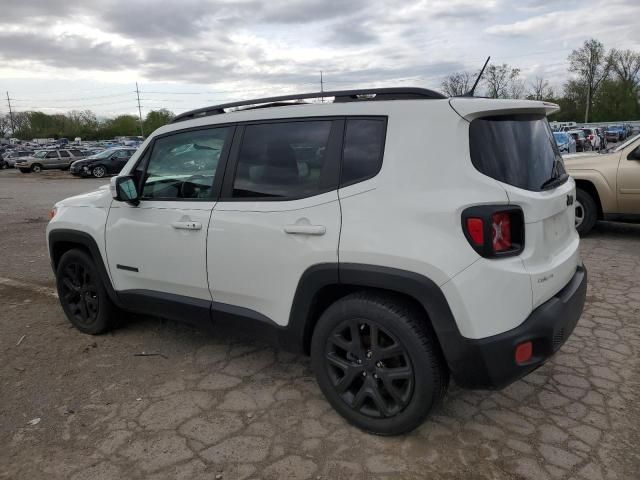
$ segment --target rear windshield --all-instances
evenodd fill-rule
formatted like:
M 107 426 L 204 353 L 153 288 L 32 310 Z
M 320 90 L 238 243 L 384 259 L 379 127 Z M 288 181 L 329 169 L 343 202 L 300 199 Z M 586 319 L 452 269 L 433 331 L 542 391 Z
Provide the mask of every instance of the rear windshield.
M 511 115 L 486 117 L 473 120 L 470 125 L 470 145 L 471 159 L 475 168 L 482 173 L 501 182 L 531 191 L 541 191 L 546 182 L 565 173 L 561 155 L 555 142 L 552 132 L 544 115 Z

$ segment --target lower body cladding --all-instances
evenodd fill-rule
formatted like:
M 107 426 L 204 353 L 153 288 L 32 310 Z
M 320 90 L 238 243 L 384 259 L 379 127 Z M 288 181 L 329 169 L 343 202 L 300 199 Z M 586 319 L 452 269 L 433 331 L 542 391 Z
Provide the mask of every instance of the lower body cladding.
M 572 332 L 582 313 L 586 297 L 587 283 L 587 273 L 584 267 L 580 266 L 566 286 L 554 296 L 535 309 L 521 325 L 504 333 L 480 339 L 470 339 L 452 333 L 446 338 L 440 338 L 449 367 L 456 382 L 466 388 L 501 388 L 506 386 L 541 366 L 562 346 Z
M 579 266 L 567 284 L 556 294 L 533 310 L 519 326 L 495 335 L 474 339 L 463 336 L 443 292 L 431 281 L 418 275 L 400 271 L 393 280 L 393 285 L 403 292 L 416 298 L 430 314 L 433 328 L 452 376 L 461 387 L 477 389 L 497 389 L 505 387 L 544 364 L 564 343 L 572 332 L 582 313 L 586 297 L 587 273 L 583 266 Z M 169 318 L 216 330 L 220 328 L 240 333 L 277 345 L 287 351 L 303 354 L 306 350 L 305 344 L 313 329 L 305 320 L 306 304 L 314 300 L 296 297 L 289 325 L 283 327 L 257 312 L 240 307 L 156 292 L 142 291 L 117 292 L 120 304 L 128 310 Z M 376 267 L 359 272 L 355 280 L 343 269 L 342 279 L 347 284 L 356 284 L 364 288 L 388 288 L 388 272 L 378 279 Z M 329 269 L 321 275 L 329 284 L 336 281 Z

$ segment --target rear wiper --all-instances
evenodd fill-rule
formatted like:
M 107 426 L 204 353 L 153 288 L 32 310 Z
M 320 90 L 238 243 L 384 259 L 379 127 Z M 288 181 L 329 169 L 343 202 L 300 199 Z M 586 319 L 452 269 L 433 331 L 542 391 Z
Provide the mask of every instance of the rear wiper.
M 544 182 L 540 187 L 540 190 L 548 190 L 556 187 L 564 183 L 569 179 L 569 174 L 564 173 L 556 177 L 552 177 Z

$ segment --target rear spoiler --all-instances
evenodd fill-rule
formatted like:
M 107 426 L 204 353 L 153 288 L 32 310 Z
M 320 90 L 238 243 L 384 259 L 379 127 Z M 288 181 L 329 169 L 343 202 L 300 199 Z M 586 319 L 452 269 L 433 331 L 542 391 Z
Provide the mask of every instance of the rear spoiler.
M 541 101 L 521 100 L 480 98 L 457 97 L 453 97 L 448 100 L 451 108 L 459 115 L 466 120 L 470 121 L 476 118 L 497 115 L 524 114 L 542 114 L 547 116 L 560 110 L 560 107 L 554 103 Z

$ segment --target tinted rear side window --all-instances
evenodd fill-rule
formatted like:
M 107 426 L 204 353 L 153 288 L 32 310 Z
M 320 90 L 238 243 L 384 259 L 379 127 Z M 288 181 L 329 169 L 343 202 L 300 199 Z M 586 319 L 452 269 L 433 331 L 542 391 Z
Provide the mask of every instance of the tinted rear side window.
M 471 159 L 475 168 L 482 173 L 501 182 L 532 191 L 540 191 L 543 184 L 548 180 L 565 172 L 562 159 L 545 116 L 541 115 L 514 115 L 487 117 L 473 120 L 470 125 L 470 145 Z
M 323 172 L 328 164 L 327 151 L 332 124 L 330 120 L 304 121 L 250 125 L 246 127 L 239 154 L 236 174 L 233 185 L 233 198 L 266 198 L 279 199 L 308 197 L 320 193 L 323 189 Z
M 341 182 L 342 187 L 371 178 L 377 174 L 381 168 L 386 127 L 386 122 L 382 119 L 347 119 L 344 143 Z

